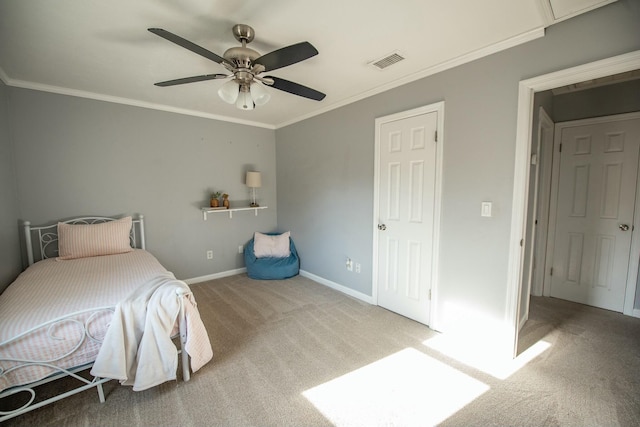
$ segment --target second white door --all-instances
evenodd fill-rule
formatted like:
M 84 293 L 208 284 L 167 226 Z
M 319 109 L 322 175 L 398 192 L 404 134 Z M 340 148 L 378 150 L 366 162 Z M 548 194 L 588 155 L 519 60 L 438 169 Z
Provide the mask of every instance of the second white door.
M 634 213 L 640 142 L 640 119 L 632 119 L 565 127 L 560 130 L 561 147 L 558 180 L 556 219 L 550 294 L 552 296 L 619 312 L 623 312 L 629 262 Z

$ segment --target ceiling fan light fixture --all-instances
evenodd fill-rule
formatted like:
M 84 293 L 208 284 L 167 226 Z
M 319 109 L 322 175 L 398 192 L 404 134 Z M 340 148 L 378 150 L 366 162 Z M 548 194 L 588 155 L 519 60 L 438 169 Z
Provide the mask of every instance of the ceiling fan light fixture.
M 230 104 L 234 104 L 238 100 L 240 91 L 240 87 L 238 83 L 234 80 L 230 80 L 222 85 L 218 90 L 218 94 L 222 100 Z
M 270 95 L 261 83 L 254 81 L 250 87 L 250 91 L 251 97 L 256 106 L 261 106 L 266 104 L 270 99 Z
M 235 104 L 238 109 L 252 110 L 257 106 L 262 106 L 270 100 L 270 95 L 262 84 L 268 85 L 278 90 L 302 97 L 317 101 L 323 100 L 326 95 L 303 85 L 273 76 L 261 76 L 263 72 L 271 71 L 286 67 L 308 59 L 318 54 L 317 49 L 308 42 L 302 42 L 281 48 L 264 55 L 246 46 L 255 36 L 254 29 L 247 25 L 239 24 L 233 27 L 233 33 L 235 37 L 242 45 L 228 49 L 222 57 L 182 37 L 160 28 L 148 28 L 150 32 L 224 67 L 231 74 L 209 74 L 176 79 L 155 83 L 156 86 L 165 87 L 218 79 L 232 78 L 218 88 L 218 94 L 223 101 L 230 104 Z
M 248 86 L 241 84 L 238 97 L 236 103 L 236 108 L 243 110 L 254 110 L 254 103 Z

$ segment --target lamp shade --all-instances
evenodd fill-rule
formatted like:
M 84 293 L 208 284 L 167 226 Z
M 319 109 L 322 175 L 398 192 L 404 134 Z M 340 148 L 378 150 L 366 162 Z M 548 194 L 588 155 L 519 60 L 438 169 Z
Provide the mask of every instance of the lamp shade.
M 270 98 L 270 94 L 268 92 L 260 82 L 255 81 L 251 83 L 250 90 L 251 96 L 256 106 L 260 106 L 264 105 L 268 102 Z
M 238 83 L 234 80 L 230 80 L 222 85 L 219 89 L 218 93 L 221 99 L 230 104 L 234 104 L 238 98 L 239 94 L 239 87 Z
M 252 171 L 248 171 L 246 175 L 246 183 L 247 187 L 254 188 L 260 188 L 261 186 L 261 174 L 260 172 Z
M 244 85 L 240 87 L 239 95 L 236 102 L 236 106 L 238 109 L 249 110 L 254 110 L 254 103 L 248 88 Z

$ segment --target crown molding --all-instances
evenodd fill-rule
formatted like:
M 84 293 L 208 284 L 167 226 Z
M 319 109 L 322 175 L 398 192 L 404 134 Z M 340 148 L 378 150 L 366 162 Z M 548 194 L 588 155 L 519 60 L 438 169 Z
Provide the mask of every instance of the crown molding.
M 85 91 L 55 86 L 8 78 L 0 68 L 0 76 L 8 86 L 40 91 L 65 95 L 96 100 L 101 101 L 126 105 L 192 116 L 245 125 L 255 127 L 259 127 L 273 130 L 276 128 L 272 125 L 254 121 L 244 120 L 226 116 L 208 113 L 196 110 L 185 109 L 162 104 L 149 102 Z

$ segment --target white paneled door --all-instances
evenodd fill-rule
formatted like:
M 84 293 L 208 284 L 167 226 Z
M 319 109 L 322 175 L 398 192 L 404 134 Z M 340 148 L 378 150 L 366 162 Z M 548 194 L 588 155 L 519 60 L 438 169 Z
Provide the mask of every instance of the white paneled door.
M 438 122 L 438 111 L 433 111 L 409 117 L 382 123 L 379 128 L 378 199 L 378 220 L 377 299 L 378 305 L 422 323 L 429 325 L 431 291 L 434 263 L 434 243 L 437 172 L 437 152 L 436 133 Z
M 640 140 L 640 118 L 566 127 L 562 128 L 560 136 L 561 147 L 558 180 L 556 219 L 550 294 L 552 296 L 619 312 L 623 311 L 629 264 L 637 181 Z

